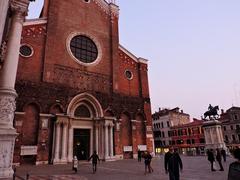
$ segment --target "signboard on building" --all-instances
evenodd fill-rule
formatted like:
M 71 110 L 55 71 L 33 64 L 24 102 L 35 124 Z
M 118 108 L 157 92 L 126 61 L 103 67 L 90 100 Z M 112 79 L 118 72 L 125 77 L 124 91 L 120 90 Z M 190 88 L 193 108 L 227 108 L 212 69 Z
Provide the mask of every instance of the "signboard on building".
M 147 134 L 147 138 L 153 138 L 153 135 L 151 134 Z
M 138 145 L 138 149 L 141 151 L 146 151 L 147 150 L 147 146 L 145 145 Z
M 123 149 L 124 152 L 132 152 L 133 150 L 132 151 L 132 146 L 124 146 Z
M 21 146 L 21 151 L 20 155 L 23 155 L 21 156 L 26 155 L 37 155 L 37 146 Z

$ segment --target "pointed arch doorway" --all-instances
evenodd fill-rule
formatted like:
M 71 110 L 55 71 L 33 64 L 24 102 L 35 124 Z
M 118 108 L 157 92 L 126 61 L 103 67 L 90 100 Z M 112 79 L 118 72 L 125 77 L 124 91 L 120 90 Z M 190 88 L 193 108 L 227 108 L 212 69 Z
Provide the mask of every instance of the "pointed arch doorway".
M 95 149 L 99 155 L 101 159 L 109 159 L 113 157 L 113 137 L 114 139 L 113 130 L 114 120 L 104 117 L 102 108 L 100 104 L 95 97 L 90 94 L 86 93 L 82 93 L 74 97 L 70 102 L 67 111 L 67 115 L 57 114 L 57 119 L 55 125 L 56 134 L 55 138 L 54 151 L 54 164 L 64 163 L 68 162 L 72 162 L 73 156 L 77 156 L 79 160 L 86 160 Z

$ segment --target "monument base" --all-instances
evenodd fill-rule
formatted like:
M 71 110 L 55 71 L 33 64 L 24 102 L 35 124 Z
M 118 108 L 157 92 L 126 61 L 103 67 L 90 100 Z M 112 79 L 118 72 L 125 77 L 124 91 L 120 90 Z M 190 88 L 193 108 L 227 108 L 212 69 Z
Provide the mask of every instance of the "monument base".
M 10 178 L 12 179 L 13 175 L 12 163 L 13 155 L 15 140 L 17 134 L 15 129 L 0 129 L 0 179 L 5 178 L 3 179 Z
M 208 149 L 218 149 L 216 148 L 222 149 L 222 148 L 226 150 L 227 149 L 225 144 L 221 127 L 221 122 L 220 122 L 217 120 L 212 120 L 208 121 L 205 121 L 202 126 L 204 130 L 205 142 L 205 148 Z

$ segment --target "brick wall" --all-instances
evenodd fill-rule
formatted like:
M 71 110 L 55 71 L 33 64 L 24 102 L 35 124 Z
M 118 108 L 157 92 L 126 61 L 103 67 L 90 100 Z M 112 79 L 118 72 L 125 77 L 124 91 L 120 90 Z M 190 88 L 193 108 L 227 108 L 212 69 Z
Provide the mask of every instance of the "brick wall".
M 51 0 L 49 6 L 49 11 L 47 19 L 47 23 L 25 24 L 22 35 L 22 43 L 30 45 L 34 51 L 33 56 L 28 58 L 20 56 L 17 77 L 16 89 L 19 96 L 17 100 L 17 112 L 23 112 L 27 104 L 33 102 L 39 105 L 40 113 L 46 114 L 60 112 L 66 113 L 67 108 L 73 97 L 82 92 L 87 92 L 93 95 L 100 103 L 104 111 L 110 107 L 118 119 L 122 119 L 120 129 L 115 131 L 115 153 L 118 155 L 123 154 L 123 146 L 133 145 L 134 154 L 137 152 L 137 145 L 147 143 L 151 146 L 146 137 L 146 133 L 152 133 L 146 131 L 146 124 L 151 127 L 151 115 L 148 85 L 147 65 L 139 62 L 134 58 L 130 57 L 127 53 L 119 49 L 118 16 L 108 14 L 93 1 L 86 3 L 80 0 L 71 0 L 71 4 L 67 1 Z M 38 112 L 38 119 L 32 114 L 26 113 L 24 116 L 15 116 L 15 122 L 22 121 L 22 126 L 16 127 L 19 134 L 16 144 L 14 161 L 19 162 L 20 146 L 24 144 L 35 144 L 31 141 L 37 137 L 38 154 L 36 158 L 37 161 L 47 161 L 51 150 L 51 141 L 53 128 L 43 129 L 40 127 L 36 130 L 37 125 L 43 123 Z M 101 48 L 102 56 L 98 63 L 93 66 L 84 66 L 76 62 L 71 56 L 67 48 L 67 39 L 72 32 L 82 32 L 94 40 Z M 135 115 L 140 110 L 143 114 L 142 118 L 138 119 L 135 125 L 136 129 L 132 129 L 132 124 L 131 120 L 135 120 Z M 125 75 L 125 70 L 130 70 L 133 74 L 133 78 L 128 80 Z M 132 157 L 132 153 L 125 153 L 126 158 Z M 57 101 L 59 108 L 54 108 Z M 29 132 L 25 133 L 27 128 L 31 128 Z

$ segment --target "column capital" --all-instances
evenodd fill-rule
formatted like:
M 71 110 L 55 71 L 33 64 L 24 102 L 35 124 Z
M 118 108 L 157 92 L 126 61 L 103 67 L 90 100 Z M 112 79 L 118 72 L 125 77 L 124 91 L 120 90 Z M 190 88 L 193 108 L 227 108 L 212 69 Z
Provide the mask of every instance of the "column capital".
M 68 126 L 70 130 L 72 127 L 72 122 L 73 124 L 72 119 L 69 119 Z
M 70 123 L 66 120 L 63 120 L 62 123 L 64 127 L 68 127 L 66 126 Z
M 59 126 L 62 124 L 62 121 L 60 120 L 56 120 L 55 123 L 58 127 Z
M 16 14 L 17 14 L 19 20 L 22 20 L 22 17 L 27 16 L 28 10 L 29 0 L 11 0 L 10 3 L 10 7 L 12 11 Z

